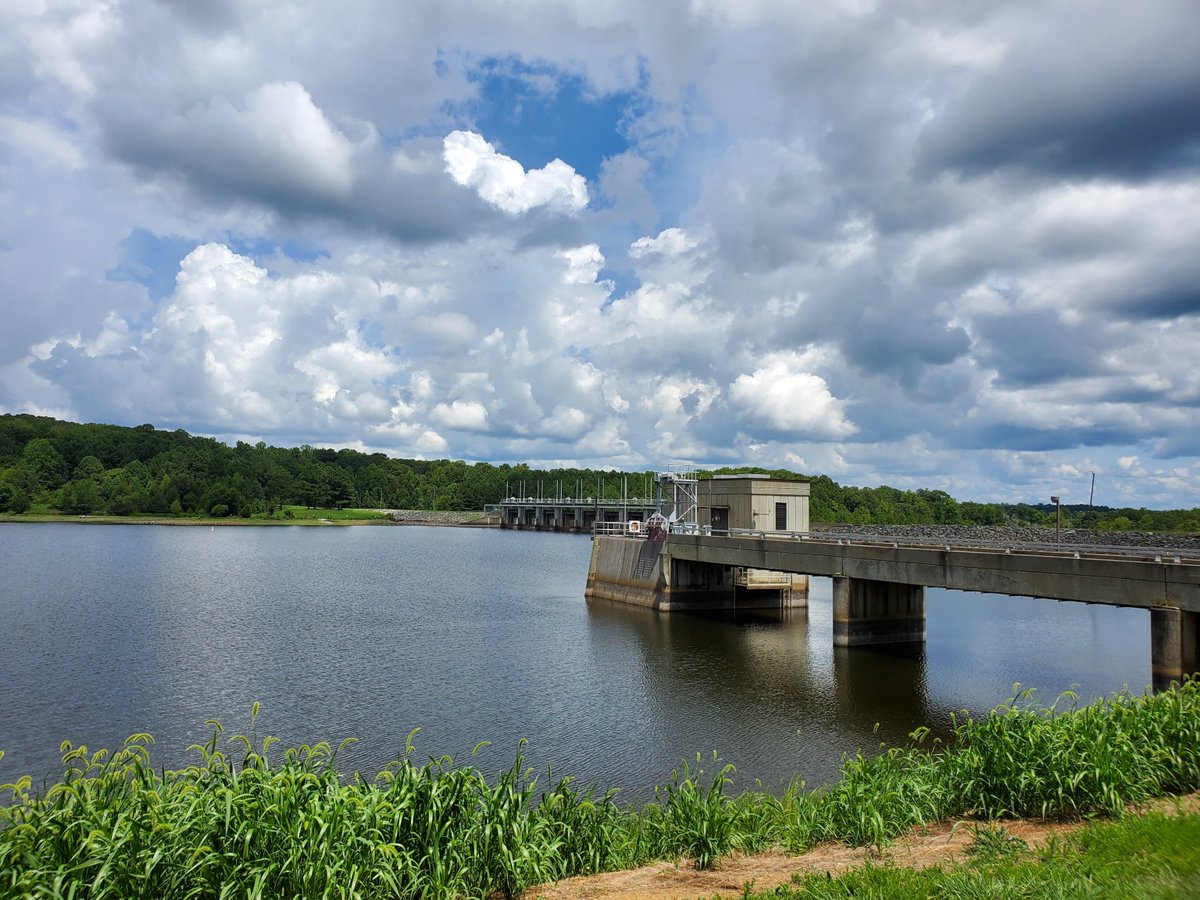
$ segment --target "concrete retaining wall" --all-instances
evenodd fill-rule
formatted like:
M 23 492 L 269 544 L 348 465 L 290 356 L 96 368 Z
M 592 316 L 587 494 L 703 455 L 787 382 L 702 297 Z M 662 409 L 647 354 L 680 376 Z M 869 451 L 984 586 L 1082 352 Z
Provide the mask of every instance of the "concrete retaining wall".
M 587 599 L 603 599 L 658 609 L 663 608 L 667 600 L 667 582 L 664 571 L 663 543 L 617 536 L 594 536 L 585 594 Z
M 630 537 L 597 535 L 593 539 L 593 547 L 585 595 L 589 599 L 603 599 L 665 611 L 708 610 L 735 609 L 737 596 L 728 568 L 723 566 L 684 560 L 673 560 L 664 552 L 665 543 Z
M 735 585 L 732 571 L 728 566 L 673 557 L 665 551 L 666 544 L 640 538 L 612 535 L 595 535 L 585 592 L 587 599 L 603 599 L 665 611 L 706 611 L 719 610 L 801 608 L 807 605 L 807 579 L 803 579 L 803 587 L 780 590 L 746 590 Z

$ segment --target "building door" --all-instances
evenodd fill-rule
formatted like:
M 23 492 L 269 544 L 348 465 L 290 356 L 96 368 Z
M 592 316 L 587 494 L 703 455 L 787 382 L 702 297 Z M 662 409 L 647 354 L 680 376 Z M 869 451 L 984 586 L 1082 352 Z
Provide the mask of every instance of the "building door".
M 713 507 L 711 510 L 711 516 L 710 520 L 712 529 L 716 531 L 727 531 L 729 527 L 729 507 Z

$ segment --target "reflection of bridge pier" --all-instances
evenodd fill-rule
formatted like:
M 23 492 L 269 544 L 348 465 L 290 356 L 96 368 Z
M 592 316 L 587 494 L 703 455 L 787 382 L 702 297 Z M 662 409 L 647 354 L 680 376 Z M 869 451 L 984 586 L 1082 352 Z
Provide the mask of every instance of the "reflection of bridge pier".
M 639 707 L 637 720 L 656 734 L 677 735 L 671 755 L 718 749 L 723 755 L 736 743 L 735 734 L 748 734 L 738 755 L 728 759 L 737 765 L 737 787 L 753 787 L 754 777 L 767 776 L 766 789 L 781 792 L 794 777 L 803 776 L 811 787 L 835 781 L 843 754 L 873 749 L 880 741 L 899 746 L 918 724 L 940 725 L 927 696 L 923 645 L 909 645 L 898 651 L 887 649 L 830 650 L 809 638 L 810 615 L 823 622 L 828 595 L 822 584 L 814 588 L 815 611 L 808 608 L 658 615 L 633 606 L 597 599 L 587 604 L 595 653 L 623 672 L 622 683 L 653 686 L 652 690 L 632 689 L 637 698 L 616 706 L 626 713 L 635 702 Z
M 835 646 L 832 659 L 834 692 L 840 708 L 855 710 L 859 722 L 866 724 L 881 722 L 908 722 L 910 733 L 914 723 L 935 724 L 926 693 L 926 652 L 924 643 L 890 644 L 855 649 Z

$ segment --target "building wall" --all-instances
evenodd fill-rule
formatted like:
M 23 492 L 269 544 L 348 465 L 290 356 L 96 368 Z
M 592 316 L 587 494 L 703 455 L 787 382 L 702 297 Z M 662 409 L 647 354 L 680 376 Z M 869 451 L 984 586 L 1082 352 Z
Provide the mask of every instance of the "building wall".
M 700 482 L 698 494 L 698 520 L 701 525 L 708 525 L 712 520 L 713 508 L 728 508 L 728 528 L 770 531 L 776 530 L 776 503 L 785 503 L 787 508 L 787 521 L 785 531 L 809 531 L 809 500 L 810 488 L 809 483 L 761 478 L 715 478 Z

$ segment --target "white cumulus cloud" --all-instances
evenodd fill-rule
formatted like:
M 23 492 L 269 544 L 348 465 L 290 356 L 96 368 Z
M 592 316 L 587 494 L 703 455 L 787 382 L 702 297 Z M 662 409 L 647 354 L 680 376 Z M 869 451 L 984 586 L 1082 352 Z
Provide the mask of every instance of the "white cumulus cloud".
M 450 403 L 439 403 L 432 409 L 431 418 L 437 423 L 452 429 L 470 431 L 484 431 L 488 426 L 488 417 L 486 408 L 480 402 L 455 400 Z
M 589 198 L 585 179 L 570 166 L 557 158 L 540 169 L 526 171 L 520 162 L 500 153 L 478 134 L 460 130 L 449 133 L 444 140 L 444 154 L 446 169 L 456 183 L 474 189 L 483 200 L 509 214 L 525 213 L 536 207 L 545 206 L 560 212 L 577 212 L 586 206 Z
M 790 435 L 823 439 L 842 439 L 854 434 L 858 429 L 846 416 L 842 402 L 833 396 L 824 378 L 805 370 L 804 360 L 799 354 L 784 352 L 774 355 L 765 365 L 748 374 L 739 375 L 730 386 L 730 395 L 742 416 L 770 429 Z

